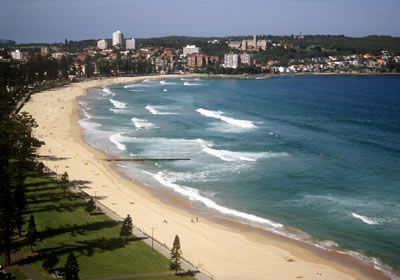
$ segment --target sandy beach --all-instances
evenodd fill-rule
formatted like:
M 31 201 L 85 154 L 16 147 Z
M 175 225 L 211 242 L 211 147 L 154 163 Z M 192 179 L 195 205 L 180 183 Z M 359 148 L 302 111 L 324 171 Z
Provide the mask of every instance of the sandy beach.
M 78 98 L 86 94 L 89 89 L 117 83 L 131 83 L 154 77 L 146 77 L 114 78 L 76 83 L 68 86 L 34 94 L 22 110 L 31 113 L 39 125 L 34 132 L 37 138 L 46 143 L 38 151 L 45 165 L 59 174 L 67 171 L 71 179 L 85 182 L 84 191 L 90 195 L 98 197 L 103 204 L 122 217 L 131 214 L 135 225 L 147 232 L 151 232 L 150 227 L 155 226 L 155 239 L 170 246 L 176 233 L 180 237 L 184 257 L 196 266 L 216 279 L 388 279 L 378 270 L 365 266 L 349 256 L 334 252 L 329 252 L 301 242 L 296 241 L 245 225 L 222 219 L 210 219 L 199 215 L 199 222 L 191 222 L 195 214 L 190 208 L 190 203 L 171 195 L 167 203 L 161 197 L 165 191 L 155 196 L 154 191 L 124 177 L 112 168 L 112 163 L 103 161 L 106 155 L 86 144 L 83 140 L 79 124 Z M 165 78 L 174 76 L 161 76 Z

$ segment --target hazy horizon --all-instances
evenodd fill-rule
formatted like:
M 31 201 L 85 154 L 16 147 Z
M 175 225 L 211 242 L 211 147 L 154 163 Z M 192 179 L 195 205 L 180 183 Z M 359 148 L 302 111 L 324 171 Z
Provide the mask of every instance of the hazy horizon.
M 171 0 L 167 2 L 156 0 L 119 1 L 91 0 L 84 1 L 72 0 L 68 2 L 59 0 L 13 0 L 4 0 L 3 8 L 0 12 L 0 38 L 14 40 L 20 43 L 44 43 L 63 42 L 65 38 L 72 40 L 111 38 L 112 31 L 121 30 L 126 37 L 147 38 L 154 37 L 179 36 L 214 37 L 260 34 L 277 35 L 305 34 L 342 35 L 350 37 L 362 37 L 370 35 L 379 35 L 400 36 L 400 19 L 397 15 L 400 10 L 400 2 L 395 0 L 387 0 L 379 2 L 368 0 L 329 1 L 325 0 L 285 0 L 281 1 L 259 0 L 206 0 L 199 2 L 179 0 Z

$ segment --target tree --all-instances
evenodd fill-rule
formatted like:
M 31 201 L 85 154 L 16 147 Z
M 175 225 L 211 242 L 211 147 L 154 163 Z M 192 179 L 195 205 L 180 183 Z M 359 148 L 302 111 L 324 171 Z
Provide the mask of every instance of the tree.
M 69 183 L 69 176 L 67 172 L 66 171 L 62 174 L 61 179 L 61 185 L 63 186 L 64 192 L 65 193 L 68 187 Z
M 178 235 L 176 235 L 174 240 L 173 245 L 170 252 L 170 262 L 169 266 L 170 270 L 175 270 L 175 274 L 177 274 L 178 270 L 181 269 L 181 257 L 182 253 L 181 249 L 180 240 Z
M 61 71 L 61 75 L 63 79 L 67 79 L 68 78 L 69 64 L 67 58 L 64 56 L 62 56 L 60 61 L 59 64 L 60 64 L 59 67 Z
M 7 90 L 4 86 L 4 76 L 0 76 L 0 83 L 0 164 L 0 251 L 4 256 L 4 262 L 5 266 L 9 265 L 11 260 L 12 242 L 12 236 L 16 228 L 20 231 L 23 224 L 23 213 L 25 206 L 25 187 L 24 180 L 28 171 L 32 168 L 35 156 L 35 150 L 39 145 L 37 139 L 33 138 L 32 129 L 36 124 L 32 117 L 26 113 L 22 113 L 17 115 L 13 114 L 16 103 L 19 99 L 20 89 L 15 89 L 16 84 L 9 86 L 14 87 L 13 92 Z M 0 74 L 3 75 L 2 70 L 0 66 Z
M 127 241 L 128 237 L 132 235 L 133 224 L 132 223 L 132 219 L 129 214 L 127 216 L 124 220 L 122 224 L 121 231 L 120 230 L 120 235 L 121 237 L 125 237 L 125 241 Z
M 89 201 L 87 203 L 85 209 L 87 212 L 91 214 L 96 208 L 96 205 L 94 199 L 91 197 Z
M 79 280 L 79 265 L 73 252 L 70 252 L 67 259 L 65 266 L 64 277 L 65 280 Z
M 26 235 L 31 248 L 31 251 L 33 251 L 33 246 L 37 239 L 37 232 L 35 220 L 33 215 L 31 215 L 29 220 L 27 232 L 27 235 Z

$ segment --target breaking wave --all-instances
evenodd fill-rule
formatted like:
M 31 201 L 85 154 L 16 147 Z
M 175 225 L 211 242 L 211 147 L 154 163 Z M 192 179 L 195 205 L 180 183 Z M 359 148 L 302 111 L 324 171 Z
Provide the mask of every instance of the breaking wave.
M 256 126 L 252 121 L 237 119 L 230 117 L 224 116 L 222 111 L 217 111 L 207 110 L 202 108 L 198 108 L 196 111 L 204 116 L 220 120 L 227 123 L 231 125 L 237 126 L 237 127 L 249 129 L 256 128 Z
M 156 126 L 152 123 L 147 120 L 138 118 L 132 118 L 131 120 L 136 128 L 137 129 L 145 129 L 156 128 Z
M 360 220 L 366 224 L 371 225 L 378 225 L 385 221 L 384 219 L 376 218 L 372 218 L 365 216 L 352 212 L 351 215 L 355 218 Z
M 122 151 L 126 151 L 127 149 L 126 145 L 122 143 L 133 142 L 131 141 L 135 139 L 133 138 L 124 136 L 120 133 L 115 133 L 117 134 L 112 134 L 109 138 L 110 141 L 116 145 L 118 149 Z
M 112 99 L 109 99 L 109 100 L 113 105 L 115 108 L 120 109 L 125 109 L 127 104 L 123 102 Z
M 241 161 L 256 162 L 258 159 L 274 157 L 288 156 L 288 154 L 287 153 L 283 153 L 261 152 L 237 152 L 225 150 L 219 150 L 208 147 L 204 145 L 202 150 L 208 154 L 221 159 L 221 160 L 230 162 L 235 161 Z
M 185 83 L 184 81 L 184 86 L 199 86 L 204 85 L 199 83 L 194 83 L 186 81 Z
M 178 83 L 172 82 L 168 82 L 163 80 L 159 82 L 161 83 L 159 84 L 164 85 L 175 85 Z
M 279 229 L 283 228 L 283 225 L 264 218 L 259 217 L 255 215 L 239 211 L 226 207 L 222 206 L 218 204 L 214 201 L 204 196 L 202 196 L 198 190 L 193 188 L 181 185 L 175 183 L 175 180 L 169 177 L 167 173 L 161 171 L 155 174 L 146 171 L 144 172 L 150 175 L 156 180 L 163 185 L 186 197 L 192 201 L 196 201 L 200 202 L 209 208 L 216 210 L 221 213 L 227 216 L 234 217 L 249 221 L 256 224 L 260 226 L 265 226 L 271 228 Z
M 176 115 L 179 113 L 169 111 L 165 111 L 171 109 L 171 107 L 165 106 L 148 105 L 144 107 L 151 113 L 154 115 Z
M 104 92 L 103 96 L 111 95 L 113 96 L 116 94 L 114 93 L 109 89 L 111 88 L 104 87 L 102 90 L 103 94 Z

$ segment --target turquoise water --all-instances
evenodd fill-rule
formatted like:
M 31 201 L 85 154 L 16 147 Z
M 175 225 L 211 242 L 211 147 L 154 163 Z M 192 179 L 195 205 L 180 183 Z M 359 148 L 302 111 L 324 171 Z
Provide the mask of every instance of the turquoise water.
M 364 255 L 400 269 L 400 77 L 287 77 L 261 80 L 209 79 L 181 79 L 153 80 L 131 85 L 114 85 L 94 91 L 81 99 L 82 118 L 80 123 L 84 130 L 85 139 L 92 145 L 114 155 L 122 157 L 151 158 L 190 158 L 190 161 L 131 163 L 120 164 L 119 168 L 128 175 L 137 178 L 155 188 L 166 188 L 191 200 L 198 210 L 227 217 L 299 239 L 304 239 L 326 248 L 345 248 L 348 253 L 365 261 Z

